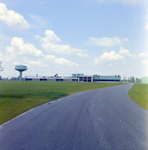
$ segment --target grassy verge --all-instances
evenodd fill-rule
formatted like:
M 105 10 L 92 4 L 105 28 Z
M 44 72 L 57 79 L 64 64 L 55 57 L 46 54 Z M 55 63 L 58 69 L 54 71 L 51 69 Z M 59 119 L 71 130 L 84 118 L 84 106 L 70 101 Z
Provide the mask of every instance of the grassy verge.
M 113 86 L 121 85 L 121 83 L 86 83 L 66 82 L 25 82 L 5 81 L 1 81 L 0 84 L 0 124 L 1 124 L 9 120 L 26 111 L 32 108 L 58 98 L 62 97 L 75 93 L 83 91 L 108 87 Z
M 129 93 L 130 98 L 136 103 L 142 107 L 148 110 L 148 84 L 134 84 L 134 86 L 130 89 L 128 95 Z

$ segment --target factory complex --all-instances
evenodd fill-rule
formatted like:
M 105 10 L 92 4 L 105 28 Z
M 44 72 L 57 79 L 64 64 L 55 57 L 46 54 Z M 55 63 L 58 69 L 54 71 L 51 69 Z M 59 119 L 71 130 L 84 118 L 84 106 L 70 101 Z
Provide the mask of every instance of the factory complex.
M 39 75 L 33 76 L 27 76 L 23 79 L 26 81 L 49 81 L 64 82 L 100 82 L 104 81 L 109 82 L 120 82 L 121 80 L 121 76 L 119 75 L 108 76 L 102 75 L 86 75 L 78 73 L 74 74 L 71 75 L 73 76 L 58 76 L 58 74 L 57 74 L 53 76 L 37 76 Z
M 81 73 L 74 73 L 76 74 L 72 74 L 72 76 L 58 76 L 58 74 L 56 74 L 53 76 L 37 76 L 39 75 L 33 76 L 25 76 L 25 78 L 23 80 L 28 81 L 47 81 L 64 82 L 100 82 L 104 81 L 109 82 L 120 82 L 121 80 L 121 76 L 119 75 L 108 76 L 100 75 L 85 75 Z M 22 72 L 27 70 L 27 66 L 21 65 L 16 65 L 15 68 L 15 70 L 19 71 L 20 75 L 19 76 L 19 81 L 22 81 L 22 77 Z

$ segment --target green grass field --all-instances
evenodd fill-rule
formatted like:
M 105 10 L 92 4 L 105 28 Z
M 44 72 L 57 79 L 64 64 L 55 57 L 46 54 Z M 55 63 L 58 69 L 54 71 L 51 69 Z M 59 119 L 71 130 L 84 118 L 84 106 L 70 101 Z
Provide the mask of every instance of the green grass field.
M 140 106 L 148 110 L 148 84 L 134 84 L 134 85 L 129 91 L 129 93 L 128 93 L 131 99 Z
M 112 86 L 121 85 L 121 83 L 90 83 L 70 82 L 29 82 L 21 81 L 23 82 L 13 81 L 1 81 L 0 84 L 0 124 L 1 124 L 11 119 L 28 110 L 32 108 L 40 105 L 55 99 L 57 99 L 61 97 L 67 96 L 71 94 L 83 91 L 108 87 Z

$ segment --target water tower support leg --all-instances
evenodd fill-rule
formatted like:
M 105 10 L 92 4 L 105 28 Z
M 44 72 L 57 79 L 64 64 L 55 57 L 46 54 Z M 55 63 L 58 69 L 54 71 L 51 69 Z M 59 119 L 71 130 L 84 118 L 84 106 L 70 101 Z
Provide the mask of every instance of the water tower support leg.
M 22 81 L 22 72 L 20 71 L 19 81 Z

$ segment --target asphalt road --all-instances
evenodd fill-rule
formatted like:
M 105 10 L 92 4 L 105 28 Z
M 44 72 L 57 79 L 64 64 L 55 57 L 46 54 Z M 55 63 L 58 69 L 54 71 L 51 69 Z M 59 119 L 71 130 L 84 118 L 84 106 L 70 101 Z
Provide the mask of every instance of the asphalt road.
M 0 126 L 0 150 L 148 150 L 148 111 L 147 111 L 136 104 L 128 97 L 128 93 L 129 89 L 134 85 L 132 83 L 124 85 L 106 88 L 84 92 L 82 92 L 60 99 L 60 100 L 45 104 L 29 111 L 6 123 Z

